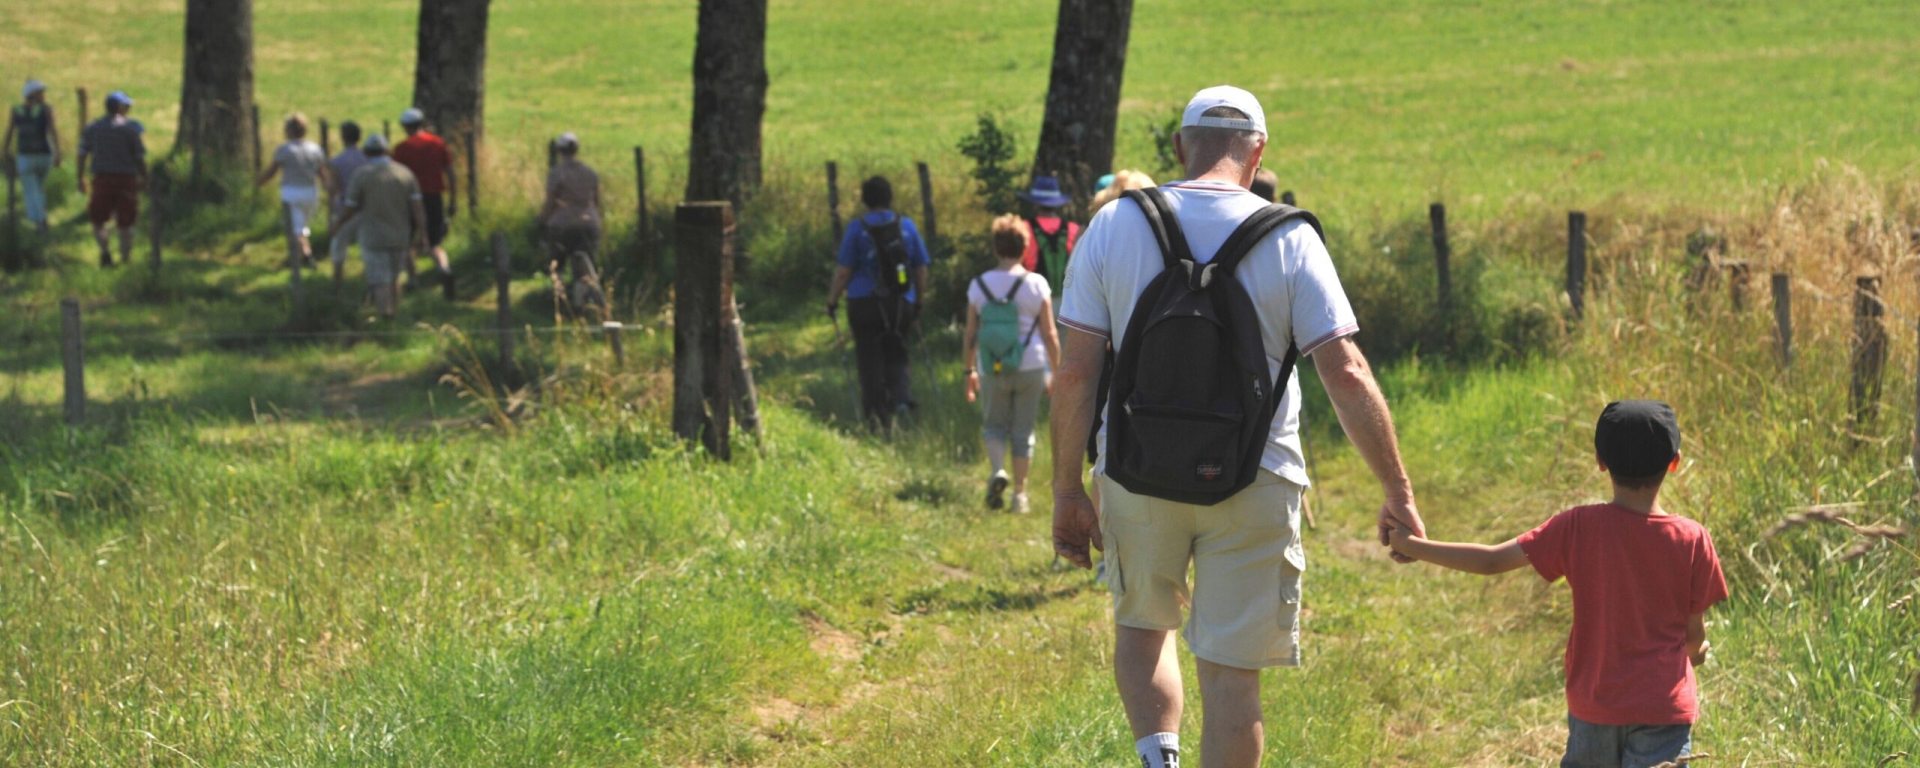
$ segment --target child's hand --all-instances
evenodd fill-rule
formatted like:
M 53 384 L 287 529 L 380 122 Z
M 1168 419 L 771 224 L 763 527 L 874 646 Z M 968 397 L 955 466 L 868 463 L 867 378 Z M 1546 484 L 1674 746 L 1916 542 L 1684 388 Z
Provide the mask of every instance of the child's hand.
M 1389 530 L 1389 546 L 1395 552 L 1405 556 L 1411 556 L 1409 552 L 1408 541 L 1416 536 L 1415 532 L 1409 528 L 1396 526 Z
M 1711 641 L 1703 641 L 1699 647 L 1690 653 L 1690 659 L 1692 666 L 1697 667 L 1703 666 L 1706 663 L 1711 645 Z

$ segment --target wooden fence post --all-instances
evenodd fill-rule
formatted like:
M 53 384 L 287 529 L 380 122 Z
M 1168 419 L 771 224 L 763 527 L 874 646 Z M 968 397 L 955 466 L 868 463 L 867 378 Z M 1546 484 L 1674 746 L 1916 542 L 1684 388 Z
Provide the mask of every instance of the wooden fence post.
M 496 285 L 496 335 L 499 358 L 499 370 L 503 372 L 510 369 L 513 361 L 513 328 L 510 289 L 510 255 L 505 234 L 495 230 L 491 239 Z
M 625 363 L 625 356 L 622 338 L 623 324 L 617 321 L 604 321 L 602 326 L 603 331 L 606 335 L 609 347 L 613 357 L 616 370 L 624 369 Z
M 299 245 L 299 235 L 294 225 L 291 204 L 283 203 L 283 234 L 285 238 L 290 269 L 290 289 L 293 306 L 293 320 L 295 324 L 302 322 L 305 315 L 305 306 L 302 279 L 303 258 Z
M 731 371 L 724 356 L 723 334 L 731 332 L 733 254 L 731 246 L 732 214 L 729 202 L 685 202 L 677 208 L 675 218 L 675 251 L 677 259 L 674 293 L 674 384 L 673 428 L 684 440 L 700 439 L 709 452 L 725 460 L 730 458 L 729 428 Z
M 263 144 L 261 136 L 261 122 L 259 106 L 256 102 L 251 108 L 253 173 L 258 174 L 264 169 L 263 152 Z
M 1280 202 L 1290 206 L 1296 205 L 1296 200 L 1294 192 L 1291 190 L 1282 191 Z
M 83 339 L 80 307 L 76 298 L 69 297 L 61 300 L 61 323 L 65 402 L 65 420 L 68 425 L 79 425 L 84 418 L 85 398 L 83 363 Z
M 1436 265 L 1437 285 L 1437 304 L 1443 319 L 1450 315 L 1451 302 L 1450 247 L 1448 239 L 1445 205 L 1436 201 L 1430 205 L 1430 218 Z
M 332 158 L 330 126 L 326 118 L 319 118 L 320 138 L 320 142 L 324 157 L 330 159 Z
M 1776 322 L 1776 343 L 1781 365 L 1790 368 L 1793 358 L 1792 339 L 1793 335 L 1792 326 L 1790 287 L 1789 274 L 1782 272 L 1776 272 L 1771 275 L 1774 317 Z
M 390 142 L 391 142 L 391 121 L 383 119 L 382 128 L 382 137 Z
M 1887 336 L 1884 324 L 1884 308 L 1879 295 L 1880 278 L 1876 276 L 1859 276 L 1856 281 L 1854 343 L 1850 392 L 1854 423 L 1853 427 L 1857 432 L 1872 422 L 1877 414 L 1882 386 L 1882 376 L 1887 353 Z
M 77 148 L 79 143 L 78 138 L 87 126 L 89 114 L 88 109 L 88 93 L 86 87 L 76 87 L 76 92 L 79 121 L 76 125 L 76 141 L 71 146 Z
M 828 200 L 833 236 L 833 247 L 837 250 L 843 237 L 843 223 L 839 210 L 839 195 L 837 185 L 838 171 L 836 161 L 828 161 L 826 165 Z
M 725 356 L 726 368 L 733 378 L 732 386 L 734 414 L 741 427 L 748 432 L 757 436 L 760 432 L 760 419 L 757 403 L 757 389 L 751 369 L 745 341 L 744 324 L 740 317 L 738 303 L 728 303 L 727 330 L 721 340 L 726 345 Z
M 636 174 L 636 181 L 637 229 L 639 241 L 644 248 L 650 241 L 650 222 L 648 218 L 648 202 L 646 192 L 646 172 L 645 157 L 643 147 L 636 145 L 634 149 L 634 159 Z
M 1566 274 L 1565 284 L 1574 320 L 1583 319 L 1584 311 L 1584 287 L 1587 273 L 1586 252 L 1586 213 L 1574 210 L 1568 214 L 1568 232 Z
M 469 200 L 468 213 L 470 219 L 478 211 L 477 198 L 478 194 L 477 171 L 477 146 L 475 133 L 469 129 L 466 134 L 466 149 L 467 195 Z
M 929 244 L 937 238 L 937 229 L 935 207 L 930 179 L 930 169 L 926 162 L 922 161 L 916 163 L 921 196 L 923 205 L 923 215 L 920 228 L 924 231 L 926 240 Z

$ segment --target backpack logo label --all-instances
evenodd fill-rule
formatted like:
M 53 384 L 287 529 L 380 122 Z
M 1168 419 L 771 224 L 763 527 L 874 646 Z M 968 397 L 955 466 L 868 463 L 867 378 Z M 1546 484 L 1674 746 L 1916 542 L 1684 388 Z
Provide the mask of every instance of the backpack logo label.
M 1208 459 L 1201 462 L 1195 466 L 1194 475 L 1196 480 L 1200 482 L 1215 482 L 1224 474 L 1224 466 L 1222 461 L 1215 459 Z

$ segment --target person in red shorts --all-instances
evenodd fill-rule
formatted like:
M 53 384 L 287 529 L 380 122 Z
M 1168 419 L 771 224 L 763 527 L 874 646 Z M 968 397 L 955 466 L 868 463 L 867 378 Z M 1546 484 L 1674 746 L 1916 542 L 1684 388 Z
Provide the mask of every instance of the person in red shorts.
M 115 91 L 106 98 L 106 114 L 83 129 L 78 153 L 78 190 L 89 196 L 87 210 L 103 267 L 113 267 L 106 224 L 111 220 L 117 225 L 122 264 L 130 261 L 140 193 L 146 181 L 145 149 L 143 140 L 144 126 L 128 116 L 134 102 L 123 91 Z M 92 175 L 89 188 L 89 169 Z
M 1546 580 L 1567 579 L 1573 594 L 1573 624 L 1564 656 L 1569 732 L 1562 768 L 1658 766 L 1691 753 L 1691 729 L 1699 712 L 1694 668 L 1705 663 L 1708 649 L 1703 613 L 1729 595 L 1712 539 L 1699 522 L 1667 513 L 1656 500 L 1665 477 L 1680 466 L 1680 433 L 1674 411 L 1664 403 L 1640 400 L 1610 403 L 1601 414 L 1594 438 L 1599 464 L 1612 475 L 1613 501 L 1565 510 L 1534 529 L 1495 547 L 1432 541 L 1402 530 L 1391 533 L 1391 547 L 1402 555 L 1457 570 L 1488 575 L 1530 566 Z
M 444 139 L 426 130 L 425 114 L 417 108 L 409 108 L 402 113 L 400 122 L 408 137 L 392 148 L 390 155 L 392 160 L 408 168 L 418 181 L 426 213 L 426 238 L 442 280 L 451 280 L 450 262 L 443 243 L 448 232 L 448 221 L 456 214 L 454 197 L 449 191 L 457 188 L 453 158 Z M 413 273 L 412 260 L 408 259 L 405 267 L 410 278 Z

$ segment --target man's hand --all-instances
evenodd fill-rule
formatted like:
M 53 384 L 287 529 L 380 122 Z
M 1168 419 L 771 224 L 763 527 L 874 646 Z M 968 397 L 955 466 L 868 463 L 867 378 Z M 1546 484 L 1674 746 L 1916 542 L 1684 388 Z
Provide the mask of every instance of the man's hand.
M 1104 549 L 1099 530 L 1097 513 L 1084 488 L 1068 491 L 1056 490 L 1053 526 L 1053 539 L 1055 554 L 1082 568 L 1092 568 L 1090 546 L 1094 549 Z
M 1392 546 L 1392 537 L 1395 531 L 1405 531 L 1407 535 L 1425 537 L 1425 531 L 1423 522 L 1412 499 L 1399 500 L 1389 499 L 1380 509 L 1378 524 L 1378 535 L 1380 543 L 1384 546 Z M 1390 554 L 1394 561 L 1404 565 L 1416 561 L 1395 551 Z
M 1707 661 L 1708 657 L 1708 653 L 1711 647 L 1711 642 L 1704 639 L 1697 649 L 1691 649 L 1689 655 L 1692 666 L 1697 667 L 1703 666 Z
M 977 399 L 980 387 L 979 373 L 975 370 L 969 370 L 966 375 L 965 385 L 965 398 L 968 403 L 974 403 Z

